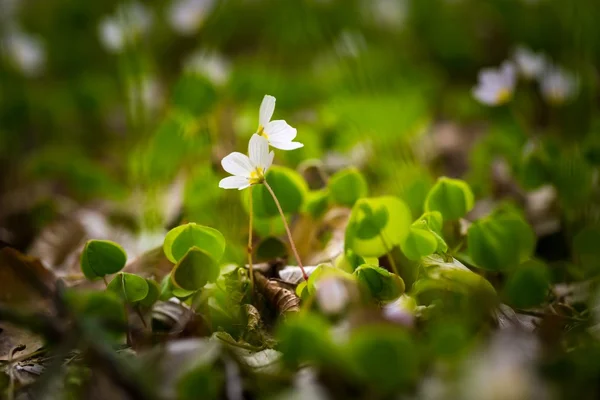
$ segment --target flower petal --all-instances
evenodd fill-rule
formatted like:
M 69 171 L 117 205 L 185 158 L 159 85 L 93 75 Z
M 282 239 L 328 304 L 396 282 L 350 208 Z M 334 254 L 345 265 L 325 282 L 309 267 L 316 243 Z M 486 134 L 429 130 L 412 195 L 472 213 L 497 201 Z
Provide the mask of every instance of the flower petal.
M 273 142 L 271 141 L 270 143 L 272 147 L 282 150 L 294 150 L 300 148 L 304 146 L 304 144 L 297 142 L 288 141 L 284 142 Z
M 222 179 L 219 183 L 219 187 L 226 189 L 237 189 L 241 190 L 249 186 L 249 182 L 247 178 L 239 176 L 232 176 Z
M 291 141 L 295 138 L 297 134 L 297 130 L 289 125 L 286 121 L 282 120 L 277 120 L 269 122 L 266 126 L 265 124 L 264 130 L 268 137 L 269 141 L 282 142 Z
M 275 107 L 276 99 L 275 97 L 269 95 L 265 95 L 261 104 L 259 112 L 259 125 L 266 126 L 269 122 L 274 112 Z
M 221 163 L 224 170 L 233 175 L 244 177 L 249 177 L 251 173 L 254 169 L 250 159 L 245 155 L 241 153 L 237 152 L 233 152 L 222 159 Z
M 265 166 L 269 161 L 269 145 L 267 139 L 254 133 L 249 142 L 248 154 L 251 162 L 254 168 L 259 167 L 265 168 Z
M 274 157 L 274 153 L 272 150 L 269 154 L 268 161 L 264 166 L 264 173 L 272 165 Z

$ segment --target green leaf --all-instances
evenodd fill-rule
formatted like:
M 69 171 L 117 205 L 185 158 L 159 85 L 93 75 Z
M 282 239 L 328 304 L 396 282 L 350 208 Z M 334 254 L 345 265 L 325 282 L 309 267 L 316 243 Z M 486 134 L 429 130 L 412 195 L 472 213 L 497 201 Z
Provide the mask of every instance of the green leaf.
M 209 400 L 221 398 L 221 393 L 223 389 L 225 380 L 223 373 L 219 368 L 215 368 L 214 365 L 201 364 L 184 373 L 177 383 L 177 399 L 184 400 L 189 400 L 204 399 Z
M 411 226 L 409 234 L 406 239 L 401 245 L 401 249 L 408 259 L 413 260 L 417 260 L 422 257 L 434 253 L 438 247 L 438 242 L 435 233 L 426 228 Z
M 424 221 L 428 228 L 436 233 L 441 234 L 443 225 L 443 219 L 442 214 L 438 211 L 430 211 L 425 213 L 416 221 Z
M 125 265 L 127 260 L 127 256 L 123 248 L 116 243 L 106 240 L 91 240 L 86 243 L 81 256 L 81 269 L 86 278 L 92 280 L 101 278 L 107 275 L 119 272 Z
M 149 308 L 159 299 L 161 289 L 156 281 L 149 278 L 145 278 L 148 285 L 148 292 L 145 298 L 141 302 L 140 300 L 140 305 L 144 307 Z
M 404 281 L 398 276 L 380 267 L 372 265 L 364 264 L 355 270 L 354 274 L 357 278 L 358 282 L 366 288 L 372 297 L 380 301 L 390 301 L 395 299 L 404 293 L 405 288 Z
M 590 226 L 583 229 L 574 236 L 573 243 L 573 250 L 580 264 L 591 273 L 594 274 L 600 269 L 600 226 Z
M 345 235 L 345 247 L 352 250 L 358 255 L 364 257 L 379 257 L 387 253 L 395 246 L 403 242 L 408 235 L 411 222 L 410 211 L 403 201 L 391 196 L 373 198 L 361 198 L 355 204 L 351 213 Z
M 475 264 L 482 268 L 498 271 L 514 267 L 529 258 L 533 253 L 535 246 L 535 235 L 528 223 L 519 215 L 514 212 L 497 212 L 475 222 L 469 227 L 467 237 L 469 255 Z
M 197 74 L 193 74 L 185 73 L 176 83 L 173 90 L 172 102 L 174 106 L 181 111 L 187 112 L 193 115 L 198 116 L 209 111 L 215 103 L 217 98 L 215 90 L 208 80 Z
M 147 297 L 149 290 L 147 281 L 143 278 L 137 275 L 128 273 L 119 272 L 108 285 L 107 290 L 112 292 L 123 298 L 126 302 L 131 304 L 142 301 Z
M 261 241 L 256 247 L 255 255 L 257 262 L 265 262 L 273 260 L 279 257 L 284 257 L 287 253 L 287 246 L 283 241 L 276 237 L 268 237 Z
M 474 196 L 468 184 L 461 180 L 444 177 L 440 177 L 428 194 L 426 199 L 425 206 L 425 211 L 439 211 L 445 220 L 453 220 L 458 219 L 466 215 L 472 208 L 474 204 Z
M 352 207 L 357 200 L 367 195 L 368 191 L 368 187 L 365 177 L 355 168 L 349 168 L 344 170 L 339 171 L 332 176 L 328 182 L 328 186 L 332 201 L 338 204 L 345 206 Z
M 292 169 L 280 166 L 272 166 L 267 172 L 266 179 L 277 197 L 284 213 L 296 213 L 300 211 L 303 205 L 308 190 L 307 185 L 301 175 Z M 276 205 L 271 195 L 264 185 L 257 185 L 252 188 L 253 208 L 254 214 L 256 218 L 265 218 L 279 216 Z M 244 191 L 242 195 L 242 200 L 245 208 L 248 204 L 248 196 L 250 191 Z
M 124 306 L 122 299 L 117 295 L 111 291 L 80 291 L 68 290 L 65 294 L 66 301 L 75 312 L 83 318 L 91 318 L 98 319 L 113 335 L 119 335 L 125 329 L 118 329 L 126 326 L 126 318 Z
M 305 211 L 309 214 L 314 218 L 317 219 L 323 216 L 327 210 L 329 205 L 329 191 L 325 189 L 320 190 L 308 192 L 306 200 L 304 207 Z
M 164 239 L 163 249 L 166 256 L 171 262 L 176 263 L 193 247 L 201 249 L 207 253 L 218 262 L 222 258 L 225 248 L 226 242 L 221 232 L 213 228 L 193 223 L 189 223 L 177 227 L 169 231 Z
M 533 260 L 528 260 L 515 269 L 508 278 L 503 293 L 507 303 L 513 307 L 522 308 L 528 308 L 540 305 L 546 298 L 550 284 L 550 274 L 548 268 L 544 263 Z
M 193 291 L 198 290 L 205 286 L 208 282 L 215 282 L 219 276 L 220 270 L 218 263 L 212 258 L 210 254 L 201 249 L 193 246 L 178 263 L 171 272 L 171 280 L 175 287 Z
M 349 351 L 353 361 L 354 368 L 364 382 L 371 385 L 379 391 L 388 392 L 408 385 L 418 376 L 419 365 L 417 348 L 406 331 L 395 327 L 378 325 L 374 326 L 366 326 L 356 329 L 349 340 Z
M 331 355 L 334 349 L 329 332 L 329 324 L 325 319 L 314 314 L 302 314 L 298 313 L 287 318 L 279 326 L 276 331 L 276 335 L 279 345 L 278 350 L 282 352 L 282 360 L 285 365 L 292 367 L 296 366 L 304 362 L 314 362 L 318 364 L 324 364 L 329 362 L 334 358 Z
M 344 270 L 345 272 L 352 273 L 357 268 L 361 265 L 367 263 L 364 258 L 359 256 L 349 249 L 336 258 L 335 263 L 334 262 L 335 267 Z

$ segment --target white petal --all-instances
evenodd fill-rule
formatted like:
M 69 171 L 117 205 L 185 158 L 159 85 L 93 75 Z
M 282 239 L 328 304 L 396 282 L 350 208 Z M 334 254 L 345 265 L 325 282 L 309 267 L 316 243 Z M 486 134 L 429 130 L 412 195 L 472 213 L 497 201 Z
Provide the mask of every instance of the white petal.
M 336 314 L 343 310 L 347 303 L 348 303 L 349 297 L 347 290 L 343 282 L 335 278 L 327 278 L 320 281 L 316 288 L 316 298 L 322 311 L 328 314 Z
M 272 165 L 274 157 L 274 153 L 272 150 L 269 154 L 269 156 L 267 162 L 264 166 L 264 169 L 266 173 L 266 170 Z
M 269 147 L 268 140 L 261 136 L 254 134 L 251 138 L 249 142 L 248 154 L 251 162 L 254 167 L 260 167 L 264 168 L 270 162 Z
M 497 101 L 495 100 L 497 99 L 496 90 L 481 85 L 473 89 L 472 93 L 475 98 L 482 103 L 488 105 L 496 105 Z
M 269 95 L 265 95 L 261 104 L 259 114 L 259 124 L 265 127 L 270 120 L 274 112 L 276 100 L 275 97 Z
M 222 179 L 219 183 L 219 187 L 226 189 L 237 189 L 241 190 L 249 186 L 249 182 L 247 178 L 239 176 L 232 176 Z
M 221 163 L 225 171 L 233 175 L 245 177 L 249 177 L 251 173 L 254 169 L 250 159 L 245 155 L 238 152 L 234 152 L 224 157 Z
M 304 146 L 305 145 L 299 142 L 291 142 L 293 141 L 285 142 L 273 142 L 271 141 L 270 143 L 272 147 L 282 150 L 294 150 L 300 148 Z
M 297 130 L 289 125 L 286 121 L 282 120 L 276 120 L 268 123 L 264 128 L 266 134 L 268 135 L 269 141 L 282 142 L 291 141 L 295 138 L 297 134 Z

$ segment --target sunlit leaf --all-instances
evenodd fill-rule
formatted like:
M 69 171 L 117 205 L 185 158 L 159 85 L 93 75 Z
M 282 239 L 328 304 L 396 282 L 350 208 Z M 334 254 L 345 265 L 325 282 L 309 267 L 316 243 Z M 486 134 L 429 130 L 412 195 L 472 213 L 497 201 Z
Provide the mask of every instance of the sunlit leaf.
M 280 166 L 272 166 L 267 172 L 266 179 L 279 201 L 284 213 L 296 213 L 300 211 L 303 205 L 308 189 L 306 183 L 299 173 L 291 169 Z M 265 218 L 277 216 L 279 215 L 276 205 L 271 195 L 264 185 L 255 185 L 252 190 L 253 202 L 253 210 L 257 218 Z M 249 191 L 244 191 L 242 195 L 242 199 L 245 208 L 248 203 L 247 198 Z
M 550 274 L 548 268 L 544 263 L 534 260 L 528 260 L 517 267 L 509 276 L 504 288 L 503 294 L 506 299 L 507 304 L 519 308 L 527 308 L 540 305 L 546 298 L 550 285 Z
M 356 202 L 352 210 L 345 236 L 345 245 L 347 249 L 351 249 L 358 255 L 365 257 L 379 257 L 389 252 L 393 247 L 402 243 L 408 234 L 411 221 L 411 216 L 408 207 L 399 199 L 389 196 L 373 198 L 362 198 Z
M 331 198 L 336 204 L 352 207 L 358 199 L 366 196 L 368 191 L 368 187 L 365 177 L 355 168 L 350 168 L 338 172 L 332 176 L 328 182 L 328 186 Z
M 468 184 L 461 180 L 444 177 L 440 177 L 428 194 L 425 204 L 425 211 L 439 211 L 443 216 L 445 220 L 453 220 L 463 217 L 474 206 L 474 196 Z
M 193 223 L 189 223 L 177 227 L 169 231 L 164 239 L 163 249 L 166 256 L 171 262 L 176 263 L 193 247 L 201 249 L 212 256 L 217 262 L 222 258 L 225 248 L 225 239 L 219 231 L 213 228 Z

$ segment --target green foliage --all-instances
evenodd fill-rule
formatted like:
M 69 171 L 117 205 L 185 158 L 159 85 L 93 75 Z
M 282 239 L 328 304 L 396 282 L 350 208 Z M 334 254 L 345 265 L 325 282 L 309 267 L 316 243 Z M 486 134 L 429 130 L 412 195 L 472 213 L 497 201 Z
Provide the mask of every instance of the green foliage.
M 385 393 L 408 385 L 417 377 L 419 366 L 418 352 L 413 341 L 407 332 L 401 329 L 388 326 L 375 326 L 358 328 L 352 335 L 348 344 L 350 355 L 357 373 L 364 383 L 371 385 L 377 391 Z
M 468 184 L 461 180 L 444 177 L 440 177 L 428 194 L 425 203 L 425 211 L 439 211 L 445 220 L 454 220 L 465 216 L 467 212 L 473 208 L 474 202 L 474 196 Z
M 532 255 L 535 245 L 535 236 L 533 230 L 523 218 L 514 212 L 496 211 L 489 216 L 476 221 L 469 227 L 467 238 L 469 254 L 475 265 L 486 269 L 498 271 L 514 267 L 527 259 Z
M 115 339 L 119 337 L 125 330 L 127 321 L 123 301 L 118 295 L 111 291 L 78 291 L 70 290 L 65 293 L 65 299 L 67 303 L 76 314 L 83 318 L 93 319 L 99 322 L 101 326 L 106 328 L 107 332 Z
M 200 398 L 209 400 L 220 398 L 220 394 L 222 390 L 224 379 L 223 373 L 218 369 L 211 365 L 200 365 L 185 373 L 180 379 L 177 384 L 177 398 L 183 400 L 194 400 Z
M 258 244 L 255 249 L 255 257 L 258 262 L 266 262 L 280 257 L 284 257 L 288 252 L 286 244 L 281 240 L 275 237 L 267 237 Z
M 380 301 L 390 301 L 395 299 L 404 293 L 405 287 L 403 280 L 397 275 L 377 266 L 365 264 L 357 268 L 353 273 L 356 277 L 361 286 L 365 288 L 371 297 Z
M 414 226 L 414 224 L 410 228 L 409 234 L 406 239 L 401 245 L 402 252 L 406 255 L 406 257 L 412 260 L 417 260 L 421 257 L 429 255 L 435 252 L 438 247 L 438 241 L 435 233 L 425 227 L 419 226 Z
M 401 243 L 408 236 L 411 220 L 410 210 L 400 199 L 389 196 L 373 198 L 364 198 L 357 201 L 352 209 L 345 237 L 345 245 L 347 249 L 351 249 L 358 255 L 365 257 L 379 257 L 389 252 L 391 248 Z
M 140 303 L 141 307 L 150 308 L 159 299 L 161 292 L 161 288 L 155 280 L 149 278 L 145 278 L 148 286 L 148 292 L 146 296 Z
M 346 271 L 328 264 L 320 264 L 310 275 L 305 287 L 306 287 L 308 293 L 313 294 L 316 292 L 316 283 L 320 280 L 325 278 L 334 277 L 342 279 L 350 280 L 354 280 L 354 276 Z M 299 292 L 302 293 L 303 288 L 299 288 Z
M 173 91 L 172 100 L 174 106 L 180 110 L 187 112 L 192 115 L 200 115 L 209 111 L 216 102 L 217 98 L 215 91 L 211 84 L 204 78 L 197 74 L 183 74 L 175 84 Z
M 210 255 L 214 260 L 218 261 L 222 258 L 225 248 L 225 239 L 219 231 L 213 228 L 193 223 L 189 223 L 177 227 L 168 232 L 165 238 L 163 246 L 163 250 L 166 256 L 171 262 L 175 263 L 179 262 L 186 253 L 194 247 L 201 249 Z
M 149 288 L 148 283 L 145 279 L 134 274 L 119 272 L 108 285 L 107 290 L 116 294 L 126 302 L 131 304 L 143 301 L 149 295 Z
M 328 182 L 328 187 L 332 201 L 337 204 L 345 206 L 352 207 L 358 199 L 365 197 L 368 191 L 368 187 L 365 177 L 355 168 L 347 168 L 349 169 L 342 170 L 333 175 Z
M 284 213 L 296 213 L 300 211 L 303 205 L 308 189 L 306 183 L 299 173 L 289 168 L 278 166 L 272 166 L 267 172 L 266 179 L 279 200 Z M 279 215 L 276 205 L 271 195 L 264 185 L 258 185 L 253 187 L 252 191 L 253 201 L 253 210 L 257 218 L 265 218 L 274 217 Z M 248 203 L 247 199 L 248 191 L 244 191 L 242 198 L 245 208 Z
M 550 274 L 548 268 L 544 263 L 534 260 L 528 260 L 517 267 L 509 276 L 503 291 L 503 295 L 507 304 L 517 308 L 527 308 L 541 305 L 546 298 L 550 285 Z
M 105 276 L 119 272 L 125 265 L 127 260 L 127 256 L 123 248 L 116 243 L 106 240 L 90 240 L 85 244 L 81 257 L 81 268 L 83 273 L 87 279 L 93 280 L 101 278 Z
M 304 362 L 313 362 L 322 365 L 326 365 L 335 360 L 334 348 L 329 331 L 329 325 L 325 319 L 314 314 L 297 314 L 288 318 L 277 328 L 276 337 L 279 342 L 278 350 L 282 352 L 282 360 L 287 366 L 294 367 L 299 365 Z
M 197 247 L 192 247 L 179 261 L 175 266 L 171 273 L 171 281 L 175 287 L 190 291 L 198 290 L 202 288 L 209 282 L 214 282 L 219 277 L 220 269 L 218 264 L 210 254 L 203 250 Z
M 590 274 L 597 273 L 600 269 L 600 247 L 599 243 L 600 233 L 600 226 L 593 225 L 583 229 L 574 236 L 573 243 L 573 250 L 579 262 Z
M 317 219 L 323 216 L 328 209 L 329 203 L 330 194 L 328 190 L 323 189 L 316 191 L 309 191 L 307 194 L 307 198 L 305 203 L 304 208 L 308 214 L 310 214 L 313 218 Z

